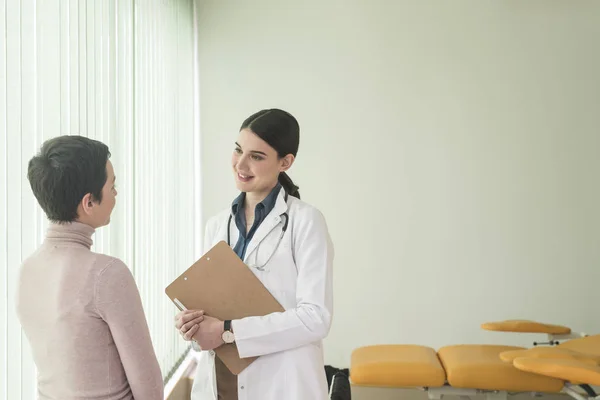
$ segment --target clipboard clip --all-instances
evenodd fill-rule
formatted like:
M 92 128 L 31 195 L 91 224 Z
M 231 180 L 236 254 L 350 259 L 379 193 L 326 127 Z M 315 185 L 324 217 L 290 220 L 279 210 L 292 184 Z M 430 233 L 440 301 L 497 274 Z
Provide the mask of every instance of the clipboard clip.
M 188 309 L 178 300 L 180 299 L 174 298 L 173 301 L 177 307 L 178 307 L 180 311 L 185 311 Z

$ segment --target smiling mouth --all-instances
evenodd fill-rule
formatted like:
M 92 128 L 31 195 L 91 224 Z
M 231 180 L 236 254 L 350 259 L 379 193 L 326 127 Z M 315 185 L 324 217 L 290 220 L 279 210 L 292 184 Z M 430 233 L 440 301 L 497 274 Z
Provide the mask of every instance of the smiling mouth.
M 253 176 L 241 174 L 239 172 L 237 175 L 238 179 L 242 182 L 249 182 L 252 178 L 253 180 Z

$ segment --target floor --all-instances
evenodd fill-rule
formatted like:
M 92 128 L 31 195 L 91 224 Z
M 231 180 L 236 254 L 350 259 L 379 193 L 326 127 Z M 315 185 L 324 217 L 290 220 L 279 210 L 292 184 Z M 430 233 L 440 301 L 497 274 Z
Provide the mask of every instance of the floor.
M 360 387 L 352 386 L 352 400 L 429 400 L 426 391 L 415 389 L 393 389 L 371 388 Z M 554 395 L 546 395 L 539 397 L 539 400 L 567 400 L 572 398 L 566 395 L 558 394 Z M 510 396 L 508 400 L 527 400 L 533 397 L 529 394 L 517 394 L 519 395 Z M 444 396 L 443 400 L 464 400 L 457 396 Z M 471 398 L 471 400 L 485 400 L 485 396 L 482 395 Z
M 428 400 L 427 393 L 421 390 L 415 389 L 393 389 L 371 388 L 358 387 L 352 386 L 352 400 Z M 184 378 L 167 400 L 190 400 L 189 393 L 191 386 L 191 380 Z M 573 400 L 565 395 L 556 394 L 558 395 L 545 395 L 539 398 L 539 400 Z M 509 397 L 510 400 L 530 400 L 532 396 L 527 394 L 520 394 Z M 444 400 L 464 400 L 459 397 L 453 396 L 444 396 Z M 485 396 L 477 396 L 469 400 L 485 400 Z
M 414 389 L 396 389 L 374 388 L 356 386 L 352 386 L 351 392 L 352 394 L 352 400 L 428 400 L 428 394 L 424 390 Z M 190 400 L 190 393 L 194 374 L 195 364 L 193 361 L 188 367 L 176 386 L 168 400 Z M 548 394 L 541 396 L 536 396 L 538 400 L 574 400 L 570 397 L 562 394 L 555 394 L 549 395 Z M 509 400 L 531 400 L 533 396 L 530 394 L 518 394 L 509 396 Z M 467 399 L 456 396 L 444 396 L 442 400 L 465 400 Z M 485 395 L 480 395 L 469 398 L 469 400 L 486 400 Z M 596 388 L 600 393 L 600 388 Z

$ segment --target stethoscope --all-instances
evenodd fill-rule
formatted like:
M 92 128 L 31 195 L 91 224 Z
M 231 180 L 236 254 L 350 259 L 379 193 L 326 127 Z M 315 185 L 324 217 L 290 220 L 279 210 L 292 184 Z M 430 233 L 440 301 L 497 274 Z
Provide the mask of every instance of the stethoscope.
M 285 218 L 285 220 L 282 227 L 282 231 L 278 239 L 277 243 L 268 259 L 260 266 L 256 265 L 256 260 L 258 260 L 258 251 L 260 246 L 260 242 L 255 251 L 256 253 L 254 259 L 255 259 L 255 263 L 250 265 L 252 267 L 258 269 L 256 270 L 264 271 L 264 267 L 268 264 L 270 260 L 273 256 L 277 249 L 287 229 L 289 220 L 289 216 L 287 212 L 280 215 Z M 230 241 L 231 237 L 230 236 L 230 229 L 232 218 L 232 214 L 230 214 L 228 219 L 227 236 L 227 244 L 231 247 Z M 286 192 L 284 196 L 284 200 L 287 204 L 288 193 Z

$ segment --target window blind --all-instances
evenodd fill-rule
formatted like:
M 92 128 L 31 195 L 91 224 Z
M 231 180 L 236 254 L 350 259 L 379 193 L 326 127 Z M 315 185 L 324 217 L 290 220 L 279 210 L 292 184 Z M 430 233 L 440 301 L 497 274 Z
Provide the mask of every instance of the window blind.
M 78 134 L 103 141 L 109 145 L 117 179 L 117 203 L 110 225 L 95 232 L 93 250 L 119 257 L 131 268 L 138 284 L 160 366 L 166 378 L 188 347 L 172 326 L 175 309 L 164 293 L 164 287 L 195 260 L 201 242 L 200 217 L 200 188 L 197 80 L 192 0 L 44 0 L 0 0 L 0 169 L 0 398 L 30 400 L 36 399 L 35 367 L 28 344 L 16 317 L 14 299 L 17 273 L 21 263 L 43 240 L 47 226 L 46 220 L 35 200 L 26 177 L 27 163 L 46 139 L 63 134 Z

